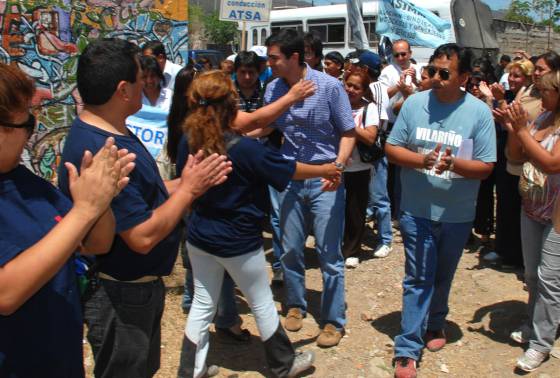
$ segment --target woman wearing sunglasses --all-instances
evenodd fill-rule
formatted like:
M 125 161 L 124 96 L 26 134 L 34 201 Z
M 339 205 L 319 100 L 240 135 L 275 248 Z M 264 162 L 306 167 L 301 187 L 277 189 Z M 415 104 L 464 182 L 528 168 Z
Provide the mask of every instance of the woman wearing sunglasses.
M 528 332 L 521 334 L 518 342 L 529 343 L 529 347 L 515 365 L 520 369 L 528 372 L 537 369 L 548 356 L 554 344 L 560 319 L 560 222 L 558 222 L 557 199 L 560 193 L 560 71 L 554 71 L 543 76 L 539 84 L 544 110 L 528 128 L 528 113 L 518 102 L 514 102 L 504 111 L 509 127 L 508 152 L 514 158 L 525 161 L 519 185 L 522 201 L 521 229 L 526 283 L 529 289 L 529 323 L 525 327 Z
M 127 174 L 133 169 L 134 156 L 118 150 L 112 139 L 108 139 L 104 147 L 94 156 L 87 151 L 84 155 L 79 176 L 74 165 L 67 163 L 72 201 L 49 183 L 35 175 L 20 163 L 20 156 L 35 127 L 35 117 L 28 111 L 34 91 L 33 82 L 18 68 L 0 63 L 0 377 L 83 377 L 82 324 L 79 295 L 73 257 L 74 252 L 96 254 L 108 252 L 113 240 L 115 224 L 109 205 L 111 200 L 128 182 Z

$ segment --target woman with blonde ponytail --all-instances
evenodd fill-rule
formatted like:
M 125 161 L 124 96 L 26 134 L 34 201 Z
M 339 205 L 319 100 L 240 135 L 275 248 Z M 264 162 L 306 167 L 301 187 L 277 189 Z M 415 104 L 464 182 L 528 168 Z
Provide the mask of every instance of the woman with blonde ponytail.
M 519 343 L 529 343 L 529 347 L 525 353 L 517 362 L 517 368 L 526 371 L 536 370 L 548 356 L 553 346 L 560 321 L 560 234 L 553 228 L 553 219 L 555 203 L 560 192 L 560 71 L 554 71 L 542 76 L 539 86 L 544 110 L 528 128 L 527 125 L 528 114 L 518 102 L 514 102 L 505 110 L 506 118 L 509 122 L 508 153 L 513 159 L 524 162 L 519 187 L 522 200 L 521 229 L 523 254 L 525 266 L 525 279 L 529 292 L 529 321 L 520 331 L 512 333 L 512 338 Z
M 246 298 L 254 315 L 272 376 L 283 377 L 293 377 L 311 367 L 314 360 L 313 352 L 296 353 L 280 322 L 269 284 L 263 248 L 262 226 L 268 203 L 267 185 L 282 192 L 292 179 L 305 179 L 315 177 L 324 177 L 330 180 L 340 180 L 340 175 L 334 164 L 310 165 L 284 159 L 281 154 L 250 138 L 243 137 L 235 133 L 234 128 L 239 115 L 237 94 L 230 79 L 222 71 L 212 71 L 201 74 L 194 80 L 187 94 L 187 100 L 190 111 L 184 125 L 184 135 L 179 145 L 177 169 L 181 170 L 189 151 L 202 150 L 206 155 L 219 151 L 227 155 L 234 168 L 226 183 L 209 191 L 194 203 L 188 227 L 187 248 L 193 270 L 195 291 L 185 331 L 178 377 L 195 377 L 210 376 L 217 373 L 217 367 L 207 368 L 206 361 L 209 345 L 208 328 L 215 313 L 225 271 L 231 276 Z

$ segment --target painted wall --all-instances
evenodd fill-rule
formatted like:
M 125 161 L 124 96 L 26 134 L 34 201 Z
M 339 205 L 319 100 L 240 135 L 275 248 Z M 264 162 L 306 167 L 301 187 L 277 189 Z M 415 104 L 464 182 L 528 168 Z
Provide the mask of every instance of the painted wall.
M 67 131 L 76 113 L 80 100 L 76 85 L 77 57 L 90 40 L 102 37 L 113 37 L 124 38 L 140 45 L 149 40 L 160 40 L 165 44 L 169 59 L 181 64 L 186 60 L 188 36 L 187 21 L 187 0 L 0 0 L 0 62 L 15 64 L 35 80 L 37 90 L 34 102 L 40 108 L 38 129 L 29 142 L 23 154 L 23 161 L 35 172 L 48 180 L 55 181 L 57 167 Z

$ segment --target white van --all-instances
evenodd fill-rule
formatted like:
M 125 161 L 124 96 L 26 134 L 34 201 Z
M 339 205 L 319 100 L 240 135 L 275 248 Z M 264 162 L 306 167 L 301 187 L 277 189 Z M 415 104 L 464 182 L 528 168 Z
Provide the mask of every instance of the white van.
M 350 39 L 351 33 L 349 24 L 346 4 L 336 4 L 338 5 L 319 6 L 278 10 L 272 10 L 270 16 L 270 24 L 253 24 L 248 27 L 247 44 L 247 49 L 255 45 L 264 45 L 267 37 L 281 29 L 289 28 L 304 32 L 311 31 L 318 34 L 323 42 L 324 54 L 333 51 L 338 51 L 344 56 L 355 49 Z M 451 42 L 458 41 L 468 36 L 469 43 L 463 45 L 474 48 L 487 49 L 497 49 L 497 45 L 491 25 L 491 16 L 489 7 L 479 1 L 467 0 L 410 0 L 413 4 L 431 11 L 443 19 L 451 22 Z M 376 52 L 380 37 L 375 33 L 376 20 L 378 15 L 379 2 L 375 1 L 363 2 L 363 20 L 371 49 Z M 414 59 L 422 63 L 426 63 L 433 52 L 432 48 L 412 46 Z M 474 35 L 478 35 L 481 43 L 476 43 Z

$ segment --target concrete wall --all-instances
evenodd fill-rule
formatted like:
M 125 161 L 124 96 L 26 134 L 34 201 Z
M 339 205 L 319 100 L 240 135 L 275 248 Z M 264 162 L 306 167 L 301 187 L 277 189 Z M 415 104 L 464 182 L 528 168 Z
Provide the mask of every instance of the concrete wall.
M 56 170 L 68 128 L 76 114 L 76 104 L 80 102 L 76 84 L 76 68 L 79 54 L 91 40 L 102 37 L 126 38 L 141 46 L 146 40 L 160 40 L 165 44 L 169 58 L 179 63 L 186 61 L 188 36 L 187 29 L 187 0 L 128 0 L 124 1 L 104 0 L 0 0 L 0 62 L 16 65 L 35 80 L 37 90 L 34 103 L 41 106 L 37 129 L 25 149 L 22 159 L 35 173 L 51 181 L 56 181 Z
M 560 53 L 560 34 L 556 33 L 552 30 L 550 34 L 550 44 L 549 41 L 549 35 L 548 28 L 544 26 L 529 25 L 516 22 L 494 19 L 493 24 L 501 50 L 499 53 L 513 55 L 516 50 L 523 50 L 527 51 L 529 55 L 538 55 L 545 52 L 550 49 Z

